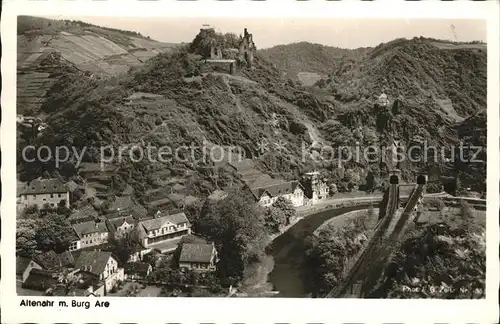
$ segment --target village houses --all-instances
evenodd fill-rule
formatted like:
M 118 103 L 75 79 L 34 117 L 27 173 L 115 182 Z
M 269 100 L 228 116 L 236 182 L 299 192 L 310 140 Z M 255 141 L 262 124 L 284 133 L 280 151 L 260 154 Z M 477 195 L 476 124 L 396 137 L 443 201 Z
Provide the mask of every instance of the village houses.
M 124 238 L 126 234 L 131 232 L 134 230 L 136 222 L 132 216 L 127 216 L 125 217 L 119 217 L 111 219 L 107 219 L 105 222 L 107 226 L 109 233 L 109 239 L 119 239 Z
M 76 273 L 87 272 L 96 276 L 99 280 L 104 281 L 106 291 L 110 291 L 118 282 L 124 280 L 124 269 L 118 267 L 118 262 L 111 252 L 97 251 L 82 251 L 76 260 L 74 268 L 80 270 Z
M 125 277 L 126 280 L 138 280 L 147 278 L 152 271 L 152 267 L 151 264 L 143 262 L 129 262 L 123 265 L 124 269 Z
M 117 260 L 110 252 L 97 251 L 82 251 L 76 254 L 76 261 L 73 257 L 73 254 L 68 251 L 60 254 L 51 251 L 41 254 L 34 259 L 23 257 L 16 257 L 16 265 L 17 281 L 21 284 L 22 288 L 40 292 L 40 294 L 63 296 L 67 293 L 70 296 L 104 296 L 115 286 L 120 282 L 124 280 L 124 272 L 123 268 L 119 268 Z M 78 277 L 78 283 L 67 292 L 64 291 L 64 286 L 58 278 L 62 275 L 73 275 Z
M 218 256 L 217 252 L 213 243 L 183 243 L 181 249 L 179 260 L 179 267 L 182 269 L 198 271 L 212 271 L 216 270 L 216 264 L 218 261 Z
M 158 212 L 153 219 L 141 221 L 138 225 L 139 235 L 141 241 L 141 245 L 145 248 L 157 249 L 164 252 L 175 250 L 178 242 L 182 237 L 191 233 L 190 224 L 185 214 L 183 213 L 179 213 L 171 215 L 164 215 L 160 212 Z
M 18 256 L 16 259 L 16 279 L 19 281 L 24 283 L 30 274 L 31 270 L 34 269 L 42 269 L 42 266 L 37 263 L 33 260 L 29 258 L 23 257 Z
M 23 209 L 30 206 L 36 206 L 40 209 L 51 208 L 56 208 L 61 205 L 69 208 L 70 204 L 70 199 L 68 187 L 57 179 L 35 179 L 29 183 L 20 195 L 20 204 Z
M 311 204 L 314 204 L 321 200 L 326 199 L 329 195 L 329 188 L 326 182 L 322 181 L 320 178 L 320 172 L 309 172 L 304 175 L 302 183 L 304 189 L 304 193 L 307 198 Z
M 304 205 L 304 190 L 301 184 L 297 181 L 281 182 L 274 181 L 274 179 L 272 179 L 267 182 L 260 183 L 257 185 L 253 185 L 250 189 L 255 198 L 260 205 L 264 207 L 268 207 L 272 205 L 280 196 L 290 201 L 294 207 L 298 207 Z
M 100 245 L 107 243 L 109 238 L 109 232 L 107 227 L 104 221 L 98 222 L 93 220 L 85 222 L 72 225 L 75 235 L 76 233 L 77 238 L 70 244 L 69 250 L 73 251 L 93 246 Z
M 239 174 L 241 178 L 253 195 L 257 203 L 264 207 L 269 207 L 280 197 L 287 199 L 296 207 L 303 206 L 304 204 L 304 187 L 297 181 L 287 181 L 280 179 L 275 179 L 268 175 L 256 169 L 254 161 L 250 159 L 245 159 L 241 161 L 232 161 L 228 164 Z

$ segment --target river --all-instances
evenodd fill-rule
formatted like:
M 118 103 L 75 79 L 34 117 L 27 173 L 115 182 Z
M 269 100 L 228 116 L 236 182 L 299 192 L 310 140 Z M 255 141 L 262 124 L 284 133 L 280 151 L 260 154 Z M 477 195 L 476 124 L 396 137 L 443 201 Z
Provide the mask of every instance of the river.
M 272 284 L 275 290 L 280 292 L 275 297 L 306 297 L 308 294 L 307 284 L 303 278 L 308 269 L 305 263 L 304 239 L 309 236 L 322 224 L 326 221 L 332 218 L 351 211 L 363 209 L 368 207 L 368 204 L 363 206 L 358 206 L 342 208 L 321 212 L 305 217 L 273 241 L 268 247 L 268 253 L 274 258 L 274 267 L 268 277 L 268 281 Z

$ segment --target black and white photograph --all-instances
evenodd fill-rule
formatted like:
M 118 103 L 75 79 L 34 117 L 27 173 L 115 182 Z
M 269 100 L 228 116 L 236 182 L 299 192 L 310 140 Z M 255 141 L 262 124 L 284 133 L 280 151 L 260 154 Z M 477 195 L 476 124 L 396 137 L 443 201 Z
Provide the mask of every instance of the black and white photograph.
M 261 305 L 295 314 L 301 309 L 324 323 L 317 310 L 337 309 L 357 322 L 362 303 L 379 302 L 366 308 L 374 317 L 394 307 L 394 314 L 407 314 L 409 303 L 415 303 L 415 318 L 425 316 L 426 305 L 453 300 L 477 305 L 476 314 L 489 308 L 499 268 L 492 268 L 491 244 L 497 239 L 498 180 L 498 155 L 487 144 L 498 147 L 498 111 L 492 111 L 492 99 L 498 98 L 498 88 L 492 90 L 492 50 L 498 67 L 498 42 L 491 44 L 491 19 L 475 14 L 468 17 L 326 16 L 229 15 L 229 10 L 218 15 L 160 16 L 110 14 L 103 10 L 100 16 L 57 10 L 15 15 L 15 27 L 4 41 L 15 46 L 2 66 L 12 84 L 2 93 L 2 107 L 10 112 L 9 132 L 2 124 L 2 183 L 7 193 L 2 201 L 2 274 L 9 284 L 2 283 L 2 301 L 14 297 L 19 318 L 51 306 L 53 312 L 87 311 L 74 317 L 90 321 L 107 312 L 128 317 L 161 311 L 187 321 L 190 315 L 236 314 L 239 306 L 259 315 Z M 445 317 L 427 318 L 437 323 Z M 2 40 L 7 33 L 2 21 Z M 175 319 L 159 316 L 163 322 Z
M 308 20 L 232 19 L 149 20 L 105 18 L 50 18 L 19 16 L 17 22 L 17 180 L 16 283 L 18 295 L 51 296 L 201 297 L 404 298 L 484 299 L 485 273 L 487 44 L 484 20 L 317 20 L 310 28 Z

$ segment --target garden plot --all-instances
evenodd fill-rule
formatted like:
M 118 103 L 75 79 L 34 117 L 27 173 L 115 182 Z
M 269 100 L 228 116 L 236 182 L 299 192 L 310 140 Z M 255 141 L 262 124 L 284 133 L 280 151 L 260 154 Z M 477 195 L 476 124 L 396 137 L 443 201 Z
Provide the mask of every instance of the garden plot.
M 18 63 L 18 68 L 22 69 L 26 69 L 30 67 L 34 61 L 35 62 L 43 53 L 39 52 L 36 53 L 32 53 L 27 55 L 23 58 L 21 62 Z
M 26 108 L 38 110 L 43 103 L 46 92 L 53 86 L 56 81 L 57 80 L 49 78 L 49 73 L 40 73 L 32 72 L 34 73 L 18 74 L 17 79 L 17 109 L 18 113 L 22 113 Z

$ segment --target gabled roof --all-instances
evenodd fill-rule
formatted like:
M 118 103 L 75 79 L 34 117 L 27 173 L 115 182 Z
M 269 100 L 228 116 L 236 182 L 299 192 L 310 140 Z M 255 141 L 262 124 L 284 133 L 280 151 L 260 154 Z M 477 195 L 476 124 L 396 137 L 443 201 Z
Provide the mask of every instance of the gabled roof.
M 77 183 L 72 180 L 67 183 L 66 184 L 67 187 L 70 192 L 72 192 L 79 188 L 80 187 Z
M 110 258 L 112 258 L 112 252 L 96 251 L 82 251 L 75 263 L 75 268 L 92 273 L 96 275 L 99 275 L 103 273 L 104 269 Z
M 19 275 L 23 274 L 24 272 L 27 268 L 31 261 L 35 262 L 30 258 L 22 257 L 18 256 L 17 258 L 16 256 L 16 274 Z
M 58 282 L 56 277 L 54 273 L 50 271 L 41 269 L 33 268 L 25 282 L 22 285 L 23 288 L 26 288 L 40 291 L 44 291 L 55 286 Z
M 181 253 L 179 258 L 179 262 L 190 262 L 209 263 L 212 258 L 212 254 L 215 248 L 212 244 L 204 244 L 190 243 L 182 244 Z
M 298 186 L 303 190 L 302 186 L 299 182 L 295 181 L 290 181 L 267 186 L 256 188 L 251 188 L 252 193 L 257 200 L 261 198 L 265 193 L 269 194 L 272 197 L 276 197 L 284 195 L 293 193 Z
M 122 226 L 125 222 L 129 224 L 135 224 L 135 219 L 131 216 L 128 216 L 124 217 L 120 217 L 106 220 L 106 223 L 110 232 L 114 232 L 116 231 L 118 227 Z
M 64 193 L 68 192 L 68 188 L 60 181 L 54 178 L 52 179 L 36 179 L 30 182 L 30 184 L 26 187 L 22 193 L 23 195 L 34 194 L 43 194 L 60 193 Z
M 99 215 L 98 213 L 92 205 L 86 205 L 80 209 L 76 210 L 70 214 L 68 220 L 72 222 L 77 222 L 80 220 L 85 221 L 89 221 L 95 218 Z
M 80 239 L 84 234 L 98 233 L 101 233 L 108 232 L 105 222 L 86 221 L 88 222 L 86 222 L 72 225 L 74 230 Z
M 142 221 L 141 220 L 140 225 L 143 227 L 148 231 L 158 229 L 164 226 L 165 224 L 170 223 L 177 225 L 183 223 L 189 223 L 188 219 L 184 213 L 178 213 L 176 214 L 170 215 L 166 215 L 162 216 L 160 213 L 159 217 L 148 220 Z
M 131 196 L 121 196 L 117 197 L 109 209 L 112 210 L 126 210 L 134 207 L 134 203 Z
M 274 186 L 276 185 L 285 183 L 287 181 L 285 181 L 281 179 L 275 179 L 266 174 L 263 174 L 251 184 L 248 186 L 252 189 L 262 188 Z
M 252 186 L 253 184 L 254 183 L 260 179 L 267 179 L 271 178 L 270 176 L 259 171 L 254 169 L 250 169 L 242 172 L 240 172 L 241 179 L 249 186 Z
M 254 161 L 251 159 L 245 159 L 241 161 L 230 161 L 229 164 L 239 172 L 245 171 L 246 170 L 253 169 L 255 166 Z
M 25 189 L 26 189 L 27 183 L 21 182 L 18 181 L 17 183 L 17 187 L 16 194 L 18 197 L 22 194 Z
M 60 254 L 58 254 L 52 250 L 41 254 L 37 256 L 35 261 L 45 269 L 56 271 L 61 269 L 65 267 L 71 267 L 74 265 L 75 261 L 71 253 L 72 252 L 67 251 Z

